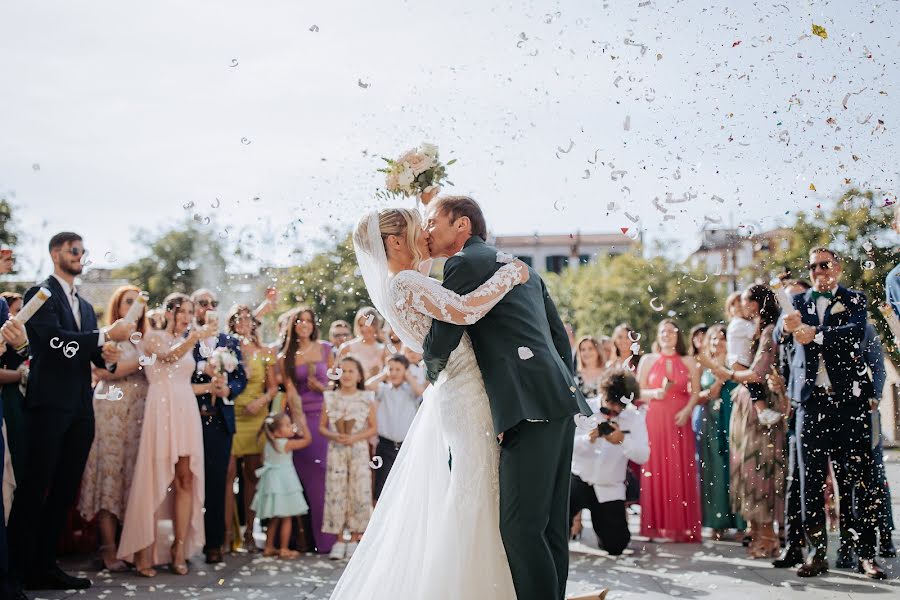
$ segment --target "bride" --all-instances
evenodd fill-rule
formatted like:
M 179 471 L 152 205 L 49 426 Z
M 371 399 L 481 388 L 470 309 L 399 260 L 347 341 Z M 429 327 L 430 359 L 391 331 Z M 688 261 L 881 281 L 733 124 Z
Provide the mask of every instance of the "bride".
M 485 388 L 468 336 L 464 336 L 435 385 L 424 392 L 424 401 L 405 440 L 363 538 L 331 596 L 333 600 L 384 600 L 485 598 L 513 600 L 516 596 L 499 528 L 499 450 Z M 518 260 L 505 265 L 478 289 L 462 297 L 416 270 L 430 255 L 419 212 L 400 208 L 370 212 L 359 221 L 353 237 L 356 254 L 371 300 L 406 345 L 420 353 L 433 318 L 464 326 L 475 322 L 489 312 L 515 285 L 528 281 L 528 267 Z

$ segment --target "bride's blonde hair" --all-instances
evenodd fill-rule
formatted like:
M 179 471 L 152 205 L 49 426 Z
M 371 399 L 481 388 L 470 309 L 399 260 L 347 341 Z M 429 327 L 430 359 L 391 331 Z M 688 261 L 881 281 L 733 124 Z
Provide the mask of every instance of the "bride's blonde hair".
M 378 222 L 383 246 L 387 255 L 387 238 L 392 235 L 400 237 L 404 236 L 414 260 L 413 268 L 417 267 L 425 259 L 419 251 L 417 242 L 422 233 L 422 222 L 420 214 L 415 210 L 403 208 L 390 208 L 377 211 Z M 353 236 L 354 241 L 357 246 L 369 254 L 373 254 L 373 250 L 369 245 L 369 214 L 360 220 L 355 229 Z

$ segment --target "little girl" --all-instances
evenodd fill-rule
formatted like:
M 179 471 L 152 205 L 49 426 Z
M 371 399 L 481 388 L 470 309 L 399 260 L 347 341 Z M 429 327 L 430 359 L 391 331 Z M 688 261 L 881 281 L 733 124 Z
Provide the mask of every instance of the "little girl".
M 293 451 L 308 447 L 313 442 L 305 418 L 301 418 L 299 425 L 300 438 L 295 438 L 295 427 L 287 413 L 281 412 L 266 418 L 260 430 L 259 436 L 265 435 L 268 441 L 264 449 L 264 466 L 256 471 L 259 482 L 251 506 L 261 520 L 270 519 L 267 529 L 267 535 L 264 553 L 266 557 L 278 556 L 283 559 L 297 558 L 301 553 L 288 549 L 291 533 L 293 517 L 307 514 L 309 508 L 305 500 L 303 490 L 292 460 Z M 280 528 L 280 550 L 275 549 Z M 301 410 L 297 414 L 303 415 Z
M 346 356 L 339 364 L 342 371 L 337 390 L 324 392 L 325 409 L 322 413 L 319 426 L 320 433 L 329 440 L 327 455 L 326 484 L 323 532 L 343 536 L 345 528 L 351 531 L 351 541 L 346 545 L 340 538 L 330 553 L 330 559 L 337 560 L 352 557 L 372 514 L 372 476 L 369 464 L 370 457 L 367 439 L 377 434 L 376 411 L 373 392 L 365 390 L 363 367 L 357 359 Z

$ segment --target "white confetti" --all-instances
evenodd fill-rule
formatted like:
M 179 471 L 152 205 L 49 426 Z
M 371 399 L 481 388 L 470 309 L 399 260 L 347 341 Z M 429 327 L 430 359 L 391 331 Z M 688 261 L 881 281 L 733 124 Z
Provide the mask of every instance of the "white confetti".
M 529 348 L 524 346 L 518 348 L 518 354 L 519 358 L 523 360 L 527 360 L 533 357 L 534 355 L 533 351 Z

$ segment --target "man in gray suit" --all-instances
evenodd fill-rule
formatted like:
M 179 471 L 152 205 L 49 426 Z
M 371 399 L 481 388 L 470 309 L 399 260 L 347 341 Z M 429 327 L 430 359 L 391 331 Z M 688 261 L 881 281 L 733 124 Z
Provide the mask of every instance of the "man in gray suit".
M 518 600 L 545 600 L 564 597 L 568 570 L 569 484 L 575 424 L 573 414 L 592 414 L 574 380 L 573 359 L 567 333 L 543 281 L 533 270 L 527 282 L 512 289 L 497 306 L 477 323 L 464 327 L 435 320 L 423 348 L 429 381 L 435 381 L 464 334 L 468 331 L 489 398 L 495 430 L 501 441 L 500 476 L 500 526 Z M 428 205 L 427 227 L 432 256 L 446 256 L 443 287 L 466 295 L 490 278 L 503 264 L 503 254 L 485 242 L 487 235 L 484 216 L 475 200 L 462 196 L 441 196 Z

